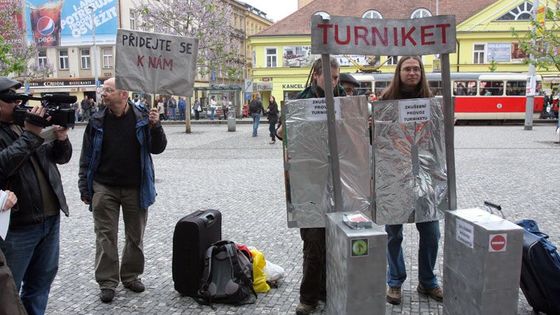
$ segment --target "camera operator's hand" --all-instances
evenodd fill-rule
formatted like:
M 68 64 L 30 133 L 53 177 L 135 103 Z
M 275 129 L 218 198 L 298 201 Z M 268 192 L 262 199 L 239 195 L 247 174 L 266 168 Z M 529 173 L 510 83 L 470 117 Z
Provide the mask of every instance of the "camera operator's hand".
M 40 106 L 36 106 L 28 110 L 24 124 L 24 129 L 29 131 L 35 134 L 35 135 L 39 135 L 44 127 L 40 124 L 39 123 L 35 123 L 34 121 L 38 121 L 45 120 L 44 118 L 46 111 L 45 107 Z M 28 119 L 30 118 L 35 118 L 33 119 Z
M 58 141 L 65 141 L 68 137 L 67 132 L 68 134 L 68 128 L 65 128 L 61 126 L 55 125 L 53 125 L 53 129 L 55 136 Z
M 152 108 L 149 113 L 149 118 L 148 116 L 149 122 L 149 127 L 152 128 L 156 126 L 159 122 L 159 114 L 157 108 Z
M 4 204 L 4 206 L 0 211 L 5 211 L 12 208 L 17 202 L 17 198 L 15 194 L 11 191 L 7 190 L 5 191 L 8 195 Z

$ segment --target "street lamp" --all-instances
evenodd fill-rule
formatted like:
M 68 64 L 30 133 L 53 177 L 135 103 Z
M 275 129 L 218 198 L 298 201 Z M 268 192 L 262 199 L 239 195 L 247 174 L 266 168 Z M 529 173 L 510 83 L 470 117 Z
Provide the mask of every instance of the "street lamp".
M 99 84 L 98 78 L 97 63 L 97 57 L 96 36 L 96 30 L 95 15 L 95 11 L 93 6 L 87 6 L 90 11 L 92 27 L 93 50 L 92 55 L 93 60 L 92 65 L 92 70 L 94 74 L 94 79 L 96 91 L 96 102 L 97 100 Z

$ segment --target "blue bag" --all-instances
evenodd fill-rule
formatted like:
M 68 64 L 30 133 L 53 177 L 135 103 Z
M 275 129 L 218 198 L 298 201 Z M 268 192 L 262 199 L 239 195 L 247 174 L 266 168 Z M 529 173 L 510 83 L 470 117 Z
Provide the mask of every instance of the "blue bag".
M 548 240 L 549 236 L 539 230 L 537 223 L 534 220 L 526 219 L 517 222 L 518 225 L 524 228 L 523 255 L 520 286 L 527 300 L 535 312 L 543 312 L 549 315 L 560 315 L 560 257 L 555 246 Z

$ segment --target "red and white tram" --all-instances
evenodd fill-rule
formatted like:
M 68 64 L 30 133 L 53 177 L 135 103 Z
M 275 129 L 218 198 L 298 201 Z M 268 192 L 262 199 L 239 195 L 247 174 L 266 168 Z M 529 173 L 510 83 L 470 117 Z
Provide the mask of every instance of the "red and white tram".
M 459 120 L 520 120 L 525 118 L 526 96 L 526 90 L 529 78 L 527 74 L 519 73 L 451 73 L 452 95 L 455 99 L 455 117 Z M 379 95 L 389 84 L 393 77 L 394 73 L 353 73 L 352 75 L 360 82 L 359 95 L 369 90 Z M 441 73 L 427 73 L 427 79 L 434 95 L 442 95 Z M 535 96 L 533 110 L 534 118 L 538 118 L 543 110 L 544 96 L 540 95 L 541 77 L 537 75 L 537 96 Z

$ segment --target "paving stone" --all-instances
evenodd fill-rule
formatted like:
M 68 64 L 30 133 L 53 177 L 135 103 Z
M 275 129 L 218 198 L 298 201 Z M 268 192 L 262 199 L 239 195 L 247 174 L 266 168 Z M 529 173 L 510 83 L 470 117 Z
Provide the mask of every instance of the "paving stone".
M 256 138 L 251 137 L 251 125 L 237 124 L 237 132 L 227 132 L 227 125 L 210 125 L 198 124 L 192 126 L 192 134 L 185 134 L 183 125 L 165 125 L 169 143 L 165 152 L 154 157 L 158 196 L 155 204 L 151 207 L 144 242 L 146 259 L 145 274 L 141 277 L 147 288 L 145 292 L 138 294 L 125 289 L 121 285 L 117 288 L 115 300 L 109 304 L 100 303 L 99 289 L 94 279 L 95 240 L 91 213 L 80 200 L 77 187 L 79 159 L 84 126 L 78 126 L 69 134 L 74 148 L 72 161 L 60 167 L 71 216 L 61 220 L 61 238 L 60 269 L 51 290 L 47 314 L 293 314 L 299 299 L 299 283 L 301 278 L 302 244 L 298 229 L 287 229 L 281 144 L 268 145 L 267 124 L 262 125 Z M 557 161 L 560 147 L 552 125 L 537 126 L 531 131 L 525 131 L 522 126 L 497 126 L 455 127 L 455 134 L 458 207 L 463 208 L 480 206 L 485 199 L 502 205 L 506 216 L 513 221 L 525 218 L 537 218 L 542 229 L 548 233 L 555 244 L 560 244 L 560 223 L 555 212 L 560 202 L 560 194 L 557 187 L 560 171 Z M 285 268 L 287 274 L 280 287 L 260 296 L 255 304 L 242 306 L 215 305 L 216 310 L 197 304 L 193 299 L 181 296 L 174 290 L 171 271 L 172 237 L 176 221 L 197 209 L 218 208 L 223 213 L 223 238 L 254 246 L 263 252 L 267 259 Z M 403 246 L 407 265 L 408 279 L 403 286 L 403 304 L 399 306 L 388 305 L 386 314 L 442 314 L 442 304 L 417 295 L 417 251 L 418 237 L 414 225 L 405 225 Z M 526 315 L 531 314 L 531 310 L 520 291 L 519 314 Z M 436 270 L 441 283 L 443 244 L 442 238 Z M 119 249 L 124 245 L 124 226 L 120 223 Z M 316 314 L 324 314 L 324 305 L 321 304 Z

